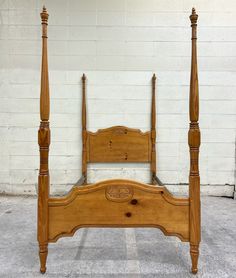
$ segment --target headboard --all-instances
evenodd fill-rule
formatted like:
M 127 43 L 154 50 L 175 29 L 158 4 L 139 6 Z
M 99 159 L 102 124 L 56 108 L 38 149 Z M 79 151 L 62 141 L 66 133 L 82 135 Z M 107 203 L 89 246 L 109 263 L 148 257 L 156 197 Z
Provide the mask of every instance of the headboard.
M 152 88 L 151 123 L 151 131 L 143 132 L 138 129 L 129 128 L 124 126 L 113 126 L 109 128 L 96 130 L 98 132 L 93 132 L 87 131 L 86 124 L 86 77 L 83 73 L 82 80 L 82 140 L 83 144 L 82 157 L 82 173 L 86 182 L 87 174 L 87 163 L 101 163 L 103 162 L 108 163 L 121 162 L 126 163 L 135 162 L 150 163 L 152 176 L 156 176 L 156 149 L 155 145 L 156 141 L 156 118 L 155 95 L 156 76 L 154 74 L 152 78 Z
M 105 129 L 100 129 L 95 133 L 87 132 L 87 162 L 151 162 L 151 139 L 150 132 L 143 133 L 138 129 L 132 129 L 127 127 L 121 126 L 115 126 Z

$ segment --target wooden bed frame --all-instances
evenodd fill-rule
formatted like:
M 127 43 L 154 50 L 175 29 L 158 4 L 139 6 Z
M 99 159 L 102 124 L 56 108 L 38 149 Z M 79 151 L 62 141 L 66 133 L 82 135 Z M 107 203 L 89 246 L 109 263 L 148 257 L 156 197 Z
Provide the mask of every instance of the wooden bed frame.
M 190 126 L 188 136 L 188 141 L 190 152 L 189 197 L 174 197 L 160 181 L 156 175 L 156 123 L 155 90 L 156 78 L 153 74 L 152 81 L 151 131 L 143 133 L 139 130 L 121 126 L 115 126 L 105 129 L 101 129 L 94 133 L 86 130 L 86 110 L 85 87 L 86 78 L 83 74 L 82 81 L 82 176 L 67 195 L 60 197 L 51 197 L 49 193 L 50 184 L 48 163 L 50 139 L 49 116 L 49 86 L 47 52 L 47 30 L 48 14 L 45 6 L 41 14 L 42 24 L 42 61 L 40 107 L 40 114 L 41 120 L 38 135 L 38 141 L 40 149 L 40 167 L 38 181 L 38 234 L 40 265 L 40 272 L 45 274 L 48 249 L 48 243 L 57 241 L 60 237 L 71 236 L 81 227 L 157 227 L 167 236 L 173 235 L 178 237 L 181 241 L 190 242 L 190 251 L 192 262 L 192 273 L 196 274 L 199 254 L 200 234 L 200 182 L 198 162 L 200 141 L 200 132 L 198 123 L 199 107 L 196 40 L 197 15 L 193 7 L 190 17 L 192 30 L 192 52 L 189 111 L 190 117 Z M 93 162 L 149 162 L 151 167 L 151 185 L 126 179 L 114 179 L 102 181 L 94 184 L 87 185 L 87 164 Z

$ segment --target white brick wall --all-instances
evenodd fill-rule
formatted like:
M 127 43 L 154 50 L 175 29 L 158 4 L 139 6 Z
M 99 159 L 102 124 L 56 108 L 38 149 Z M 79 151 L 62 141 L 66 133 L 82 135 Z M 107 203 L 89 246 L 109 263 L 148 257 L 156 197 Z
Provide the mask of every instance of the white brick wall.
M 157 146 L 158 174 L 162 181 L 168 184 L 171 190 L 185 192 L 188 179 L 189 159 L 187 141 L 188 121 L 188 103 L 191 33 L 189 15 L 193 4 L 199 13 L 198 42 L 200 96 L 200 125 L 202 133 L 200 164 L 202 189 L 205 194 L 233 196 L 234 187 L 235 157 L 236 101 L 236 2 L 219 0 L 210 1 L 196 0 L 70 0 L 39 1 L 35 0 L 0 0 L 0 68 L 0 136 L 1 140 L 0 181 L 0 192 L 35 194 L 39 161 L 37 139 L 37 131 L 39 123 L 39 90 L 41 51 L 41 31 L 39 14 L 44 3 L 49 10 L 49 57 L 51 100 L 51 116 L 52 138 L 50 161 L 52 192 L 57 193 L 69 188 L 77 180 L 81 173 L 81 89 L 80 78 L 84 71 L 88 78 L 88 128 L 92 130 L 117 125 L 124 125 L 145 130 L 150 128 L 150 106 L 151 94 L 150 81 L 153 71 L 158 76 L 157 97 Z M 148 181 L 149 174 L 147 165 L 90 165 L 89 178 L 92 181 L 113 177 L 127 177 L 139 180 Z

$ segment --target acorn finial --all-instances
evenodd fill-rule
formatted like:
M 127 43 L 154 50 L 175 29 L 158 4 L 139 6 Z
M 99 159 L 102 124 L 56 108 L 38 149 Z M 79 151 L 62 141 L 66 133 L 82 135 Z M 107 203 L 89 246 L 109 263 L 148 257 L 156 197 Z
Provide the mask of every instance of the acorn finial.
M 156 79 L 156 77 L 155 72 L 152 77 L 152 80 L 155 81 Z
M 47 24 L 48 19 L 49 15 L 45 6 L 44 5 L 41 13 L 40 13 L 42 21 L 42 24 Z
M 86 76 L 83 72 L 82 79 L 82 80 L 86 80 Z
M 198 14 L 197 16 L 196 11 L 194 7 L 192 9 L 192 15 L 191 13 L 190 18 L 192 25 L 196 25 L 197 24 Z

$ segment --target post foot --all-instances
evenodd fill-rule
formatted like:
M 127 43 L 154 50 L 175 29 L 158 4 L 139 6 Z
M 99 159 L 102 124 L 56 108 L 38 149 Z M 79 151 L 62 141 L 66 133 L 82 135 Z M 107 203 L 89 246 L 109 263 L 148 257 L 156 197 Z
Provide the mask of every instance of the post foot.
M 48 244 L 43 244 L 45 245 L 39 245 L 39 250 L 40 266 L 40 270 L 41 274 L 44 274 L 46 271 L 46 263 L 48 251 Z
M 198 266 L 199 250 L 199 244 L 195 245 L 194 244 L 190 244 L 190 252 L 192 264 L 192 268 L 191 270 L 193 274 L 197 274 L 198 270 Z

